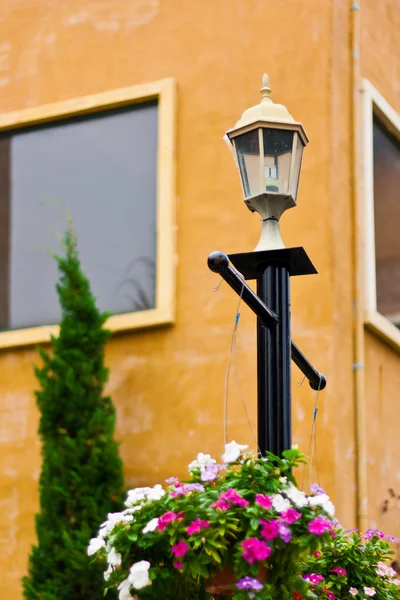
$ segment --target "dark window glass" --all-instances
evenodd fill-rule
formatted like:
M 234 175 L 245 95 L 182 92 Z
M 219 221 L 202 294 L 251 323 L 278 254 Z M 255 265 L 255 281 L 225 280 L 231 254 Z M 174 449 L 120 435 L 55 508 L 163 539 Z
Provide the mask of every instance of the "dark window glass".
M 58 274 L 51 252 L 60 252 L 60 239 L 67 225 L 66 210 L 70 213 L 77 233 L 81 260 L 101 309 L 115 314 L 155 307 L 155 293 L 157 146 L 157 103 L 149 103 L 125 109 L 13 132 L 0 138 L 0 328 L 9 329 L 57 323 L 60 315 L 55 286 Z
M 375 230 L 376 275 L 377 295 L 377 307 L 378 311 L 400 326 L 400 145 L 398 140 L 392 136 L 381 122 L 375 117 L 373 127 L 374 175 L 374 208 Z

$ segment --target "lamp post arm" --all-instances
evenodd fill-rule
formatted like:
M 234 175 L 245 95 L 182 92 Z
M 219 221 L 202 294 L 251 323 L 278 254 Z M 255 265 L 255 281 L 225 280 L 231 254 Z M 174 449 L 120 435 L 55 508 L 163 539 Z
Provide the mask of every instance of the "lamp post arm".
M 213 252 L 208 259 L 208 265 L 211 271 L 218 273 L 243 300 L 259 318 L 264 325 L 269 329 L 275 326 L 279 320 L 279 316 L 273 311 L 269 309 L 251 289 L 242 278 L 237 271 L 230 266 L 228 256 L 221 252 Z M 291 358 L 308 380 L 311 388 L 315 390 L 323 390 L 326 386 L 326 377 L 314 368 L 295 343 L 291 340 Z
M 227 255 L 221 252 L 213 252 L 208 259 L 208 265 L 211 271 L 218 273 L 243 300 L 261 320 L 268 329 L 276 325 L 279 319 L 278 315 L 267 307 L 245 282 L 236 270 L 231 267 Z
M 313 390 L 323 390 L 326 386 L 327 382 L 326 377 L 313 367 L 308 360 L 295 343 L 291 340 L 291 357 L 293 361 L 302 372 L 309 382 L 310 386 Z

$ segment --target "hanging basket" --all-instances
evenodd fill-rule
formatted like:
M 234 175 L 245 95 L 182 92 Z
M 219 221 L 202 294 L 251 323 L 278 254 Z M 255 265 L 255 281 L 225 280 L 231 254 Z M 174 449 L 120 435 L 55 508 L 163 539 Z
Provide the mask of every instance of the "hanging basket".
M 227 565 L 216 572 L 214 576 L 209 578 L 206 584 L 206 592 L 218 596 L 218 595 L 231 596 L 235 593 L 235 589 L 236 579 L 234 574 L 229 565 Z M 260 565 L 259 569 L 258 578 L 262 583 L 267 580 L 267 570 L 264 565 Z

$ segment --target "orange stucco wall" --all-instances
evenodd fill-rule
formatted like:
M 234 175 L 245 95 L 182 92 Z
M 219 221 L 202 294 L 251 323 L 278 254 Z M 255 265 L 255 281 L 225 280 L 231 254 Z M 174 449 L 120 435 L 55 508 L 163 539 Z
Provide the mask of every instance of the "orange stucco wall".
M 224 382 L 237 298 L 224 284 L 214 293 L 217 277 L 207 270 L 206 259 L 212 249 L 236 252 L 254 249 L 259 235 L 259 220 L 243 206 L 237 172 L 221 137 L 247 107 L 257 102 L 261 73 L 268 71 L 274 100 L 285 104 L 296 119 L 302 121 L 312 142 L 306 149 L 300 185 L 299 207 L 282 217 L 282 232 L 287 245 L 304 245 L 320 274 L 292 281 L 293 337 L 312 362 L 328 376 L 328 387 L 319 397 L 318 463 L 320 481 L 336 501 L 339 520 L 352 527 L 356 518 L 356 452 L 354 428 L 352 305 L 353 274 L 352 195 L 351 11 L 347 1 L 293 0 L 246 0 L 185 0 L 88 0 L 83 4 L 77 0 L 37 2 L 14 0 L 0 18 L 0 111 L 6 112 L 173 76 L 178 85 L 177 163 L 178 225 L 177 316 L 174 327 L 115 335 L 108 345 L 107 360 L 111 373 L 108 389 L 115 402 L 127 485 L 153 483 L 183 472 L 188 461 L 200 450 L 220 454 L 223 446 L 223 408 Z M 33 348 L 0 352 L 0 522 L 0 586 L 5 599 L 21 599 L 19 579 L 24 574 L 30 545 L 34 540 L 34 513 L 37 508 L 37 482 L 40 469 L 40 447 L 36 434 L 38 419 L 33 393 L 35 382 L 32 365 L 37 359 Z M 382 32 L 393 31 L 390 43 L 371 45 L 377 3 L 367 0 L 362 65 L 366 75 L 387 86 L 389 100 L 399 103 L 397 91 L 380 63 L 379 55 L 391 59 L 392 70 L 400 68 L 391 54 L 399 51 L 390 14 L 399 3 L 386 0 Z M 237 340 L 238 374 L 254 430 L 256 412 L 256 338 L 254 317 L 243 306 Z M 315 397 L 306 382 L 299 388 L 300 373 L 293 368 L 293 412 L 294 440 L 307 452 Z M 394 391 L 398 358 L 376 341 L 367 339 L 367 377 L 374 377 L 376 357 L 389 365 L 387 388 L 380 391 L 383 404 Z M 254 444 L 233 374 L 229 394 L 229 438 Z M 378 429 L 373 429 L 369 451 L 377 469 L 382 451 Z M 371 477 L 370 490 L 374 520 L 378 520 L 376 480 L 387 476 L 379 470 Z M 391 473 L 396 453 L 388 454 L 386 473 Z M 368 406 L 374 406 L 375 386 L 368 388 Z M 381 418 L 391 420 L 387 406 Z

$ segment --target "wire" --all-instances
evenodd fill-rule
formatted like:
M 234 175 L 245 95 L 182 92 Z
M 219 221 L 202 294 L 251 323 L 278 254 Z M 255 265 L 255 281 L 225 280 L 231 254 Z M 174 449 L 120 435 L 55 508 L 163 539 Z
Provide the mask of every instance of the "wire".
M 317 480 L 319 486 L 320 482 L 318 469 L 317 454 L 317 426 L 318 404 L 318 400 L 320 389 L 321 384 L 321 380 L 320 380 L 318 388 L 315 399 L 313 411 L 313 419 L 308 450 L 309 461 L 309 467 L 310 487 L 311 489 L 313 467 L 313 463 L 315 458 L 315 469 Z M 304 489 L 304 485 L 305 471 L 306 466 L 303 467 L 302 482 L 302 489 Z

